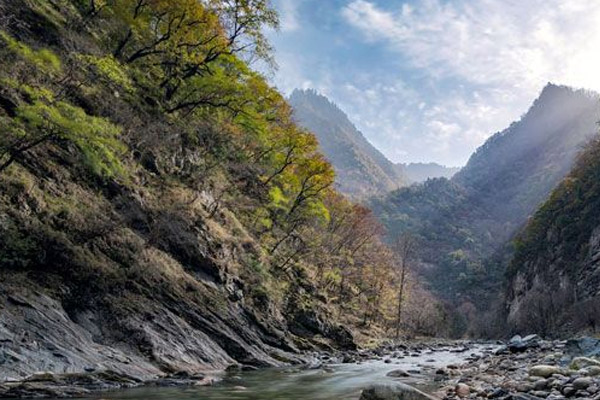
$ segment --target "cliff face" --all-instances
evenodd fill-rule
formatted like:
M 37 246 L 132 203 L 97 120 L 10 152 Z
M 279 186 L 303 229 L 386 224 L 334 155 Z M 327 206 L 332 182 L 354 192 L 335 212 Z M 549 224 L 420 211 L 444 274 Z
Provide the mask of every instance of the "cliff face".
M 3 242 L 0 296 L 0 338 L 2 342 L 1 377 L 20 378 L 38 371 L 61 373 L 106 368 L 145 380 L 174 371 L 197 372 L 224 368 L 231 364 L 266 366 L 298 361 L 299 348 L 311 348 L 288 330 L 295 323 L 292 310 L 285 318 L 281 311 L 288 306 L 293 310 L 296 297 L 289 294 L 284 303 L 277 303 L 258 290 L 258 280 L 246 266 L 254 255 L 259 257 L 253 242 L 230 213 L 221 214 L 220 222 L 208 217 L 205 208 L 210 200 L 180 187 L 165 191 L 149 188 L 132 191 L 122 188 L 95 188 L 75 179 L 65 167 L 27 164 L 14 169 L 1 182 L 0 217 Z M 327 336 L 323 329 L 336 333 L 336 326 L 324 324 L 308 329 Z
M 600 144 L 597 139 L 588 145 L 570 174 L 553 192 L 548 201 L 544 203 L 515 241 L 516 251 L 508 269 L 507 316 L 510 325 L 514 330 L 535 329 L 544 333 L 557 335 L 588 330 L 594 332 L 600 327 L 600 216 L 598 212 L 600 205 Z
M 35 372 L 64 373 L 115 371 L 140 382 L 181 371 L 191 373 L 223 369 L 230 365 L 261 367 L 300 362 L 306 349 L 356 348 L 350 331 L 338 324 L 304 268 L 309 264 L 298 256 L 304 228 L 323 226 L 324 200 L 334 174 L 317 149 L 315 138 L 294 126 L 286 101 L 240 59 L 232 55 L 218 16 L 199 2 L 150 2 L 137 11 L 130 1 L 103 3 L 72 1 L 0 2 L 0 281 L 0 382 L 22 379 Z M 155 16 L 199 19 L 178 24 L 178 29 L 195 28 L 155 40 L 161 19 Z M 204 54 L 222 45 L 222 59 Z M 131 14 L 139 12 L 143 15 L 132 24 Z M 194 12 L 182 12 L 177 7 L 192 7 Z M 212 47 L 193 49 L 208 42 Z

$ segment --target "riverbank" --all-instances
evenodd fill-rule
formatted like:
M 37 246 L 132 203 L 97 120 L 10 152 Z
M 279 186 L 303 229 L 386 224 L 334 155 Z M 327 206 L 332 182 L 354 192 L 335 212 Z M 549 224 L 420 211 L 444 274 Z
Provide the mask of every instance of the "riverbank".
M 545 341 L 533 335 L 521 339 L 515 338 L 510 342 L 434 341 L 383 345 L 377 349 L 339 352 L 306 352 L 298 356 L 306 361 L 302 364 L 278 368 L 261 369 L 232 367 L 227 371 L 216 371 L 204 374 L 175 373 L 158 379 L 146 381 L 109 371 L 96 371 L 83 374 L 37 374 L 18 382 L 6 382 L 0 385 L 0 397 L 44 397 L 53 398 L 93 396 L 100 392 L 103 399 L 162 400 L 195 398 L 212 399 L 261 399 L 318 400 L 351 399 L 394 400 L 410 385 L 439 399 L 450 400 L 465 399 L 535 400 L 540 399 L 558 400 L 570 398 L 600 399 L 600 361 L 595 361 L 594 356 L 600 354 L 600 341 L 591 338 L 566 341 Z M 367 387 L 381 385 L 392 389 L 378 392 L 380 397 L 360 397 Z
M 546 399 L 551 400 L 559 400 L 568 398 L 600 400 L 600 361 L 594 357 L 600 355 L 600 341 L 592 338 L 575 339 L 566 341 L 545 341 L 533 335 L 521 339 L 517 337 L 495 351 L 472 359 L 457 368 L 443 371 L 449 378 L 444 387 L 435 394 L 446 400 L 465 398 L 474 399 L 528 400 Z

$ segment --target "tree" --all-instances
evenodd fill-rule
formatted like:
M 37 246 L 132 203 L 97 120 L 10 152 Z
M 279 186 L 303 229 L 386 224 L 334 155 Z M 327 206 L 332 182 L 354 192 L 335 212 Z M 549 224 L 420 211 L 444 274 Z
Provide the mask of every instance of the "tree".
M 6 100 L 4 105 L 0 105 L 7 113 L 9 117 L 0 117 L 0 121 L 3 131 L 0 140 L 0 172 L 5 170 L 16 161 L 20 159 L 29 151 L 45 143 L 52 142 L 69 142 L 77 146 L 83 154 L 85 161 L 92 170 L 99 175 L 110 176 L 121 174 L 122 168 L 119 156 L 124 150 L 124 146 L 118 139 L 122 129 L 103 118 L 88 115 L 82 108 L 73 105 L 56 95 L 51 88 L 43 86 L 36 82 L 36 87 L 21 81 L 37 74 L 57 80 L 62 71 L 60 59 L 51 51 L 47 49 L 34 50 L 0 30 L 0 40 L 4 42 L 14 69 L 31 71 L 31 76 L 20 76 L 16 79 L 0 74 L 3 89 L 12 100 Z
M 400 332 L 402 323 L 402 316 L 405 297 L 405 290 L 407 274 L 414 257 L 415 249 L 415 239 L 410 234 L 406 233 L 398 237 L 395 244 L 395 249 L 398 261 L 397 270 L 399 277 L 399 281 L 397 305 L 396 332 L 395 336 L 397 340 L 400 336 Z
M 265 27 L 275 29 L 279 28 L 279 18 L 275 9 L 271 7 L 268 0 L 210 0 L 209 3 L 214 12 L 220 17 L 222 25 L 224 26 L 230 50 L 233 54 L 248 54 L 251 58 L 255 56 L 268 62 L 273 64 L 272 53 L 272 48 L 264 34 Z

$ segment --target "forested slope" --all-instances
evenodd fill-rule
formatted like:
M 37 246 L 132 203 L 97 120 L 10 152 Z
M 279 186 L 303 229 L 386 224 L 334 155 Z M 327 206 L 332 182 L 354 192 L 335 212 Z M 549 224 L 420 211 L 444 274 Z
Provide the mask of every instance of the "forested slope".
M 509 283 L 507 293 L 508 321 L 512 329 L 519 330 L 530 329 L 554 336 L 585 331 L 596 333 L 600 326 L 600 141 L 596 138 L 580 156 L 573 170 L 553 192 L 550 197 L 541 207 L 515 241 L 516 250 L 507 272 Z
M 408 185 L 409 181 L 402 166 L 395 165 L 391 162 L 365 138 L 361 132 L 352 124 L 347 115 L 328 99 L 312 90 L 295 90 L 290 97 L 290 103 L 294 110 L 294 117 L 300 125 L 315 133 L 319 141 L 322 151 L 336 170 L 338 188 L 341 192 L 353 197 L 363 199 L 374 195 L 387 193 L 400 187 Z
M 34 372 L 81 372 L 108 368 L 143 380 L 178 371 L 193 372 L 224 368 L 231 364 L 262 366 L 298 361 L 302 350 L 356 347 L 351 330 L 360 338 L 372 337 L 393 325 L 396 290 L 393 256 L 380 239 L 381 229 L 368 210 L 347 201 L 332 188 L 335 172 L 319 151 L 316 137 L 293 124 L 290 106 L 244 61 L 255 57 L 270 61 L 269 46 L 261 32 L 265 26 L 277 26 L 277 16 L 265 1 L 127 0 L 113 2 L 73 0 L 0 1 L 0 276 L 0 336 L 5 354 L 0 367 L 0 375 L 17 379 Z
M 594 93 L 548 84 L 525 115 L 507 129 L 494 135 L 472 155 L 467 165 L 450 180 L 442 178 L 428 181 L 424 184 L 398 190 L 383 198 L 375 199 L 371 203 L 375 213 L 381 218 L 393 237 L 405 232 L 409 232 L 419 237 L 421 262 L 419 269 L 439 295 L 454 303 L 467 319 L 473 319 L 477 308 L 488 314 L 492 302 L 501 299 L 504 269 L 511 250 L 509 241 L 570 170 L 578 152 L 596 132 L 599 113 L 598 96 Z M 486 320 L 471 329 L 486 328 L 490 323 Z

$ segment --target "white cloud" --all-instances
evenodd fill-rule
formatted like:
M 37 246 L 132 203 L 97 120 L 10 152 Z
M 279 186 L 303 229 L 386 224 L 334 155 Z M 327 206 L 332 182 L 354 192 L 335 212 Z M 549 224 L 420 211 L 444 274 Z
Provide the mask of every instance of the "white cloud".
M 377 121 L 382 132 L 393 128 L 404 134 L 406 149 L 418 151 L 418 146 L 429 146 L 427 153 L 440 161 L 449 163 L 464 162 L 468 154 L 488 136 L 519 117 L 548 81 L 596 90 L 600 88 L 600 1 L 580 0 L 419 0 L 411 5 L 396 3 L 395 9 L 381 9 L 374 1 L 354 0 L 342 9 L 343 19 L 360 32 L 366 43 L 380 42 L 388 47 L 389 54 L 426 76 L 434 89 L 435 95 L 426 97 L 418 88 L 413 89 L 412 104 L 407 104 L 407 100 L 395 101 L 382 91 L 370 97 L 381 96 L 398 107 L 412 108 L 420 114 L 410 123 L 399 118 L 386 127 L 382 121 Z M 415 128 L 425 130 L 420 133 L 406 131 Z M 373 116 L 377 113 L 375 104 L 371 104 Z
M 277 0 L 280 17 L 280 22 L 282 32 L 292 32 L 298 30 L 300 26 L 298 15 L 298 8 L 302 0 Z
M 402 7 L 397 11 L 384 11 L 369 1 L 355 0 L 345 7 L 342 12 L 346 21 L 362 31 L 366 40 L 382 40 L 388 42 L 391 47 L 404 55 L 414 67 L 431 69 L 441 76 L 459 77 L 469 82 L 487 85 L 494 84 L 520 88 L 538 88 L 539 84 L 553 79 L 570 85 L 600 88 L 599 74 L 600 66 L 600 2 L 585 0 L 477 0 L 458 0 L 451 2 L 436 0 L 420 0 L 415 7 Z

